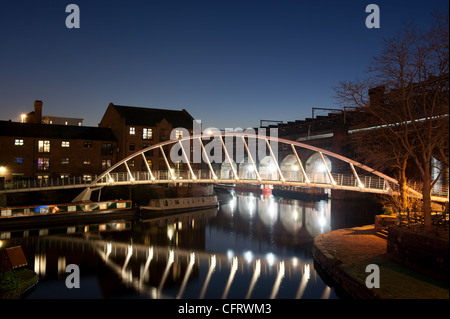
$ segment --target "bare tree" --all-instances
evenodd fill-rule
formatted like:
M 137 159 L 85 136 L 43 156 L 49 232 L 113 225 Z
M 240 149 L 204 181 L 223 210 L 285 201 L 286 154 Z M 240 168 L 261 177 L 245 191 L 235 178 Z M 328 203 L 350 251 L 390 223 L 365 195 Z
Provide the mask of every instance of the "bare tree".
M 436 17 L 435 22 L 431 29 L 426 32 L 419 32 L 411 25 L 406 25 L 401 32 L 391 39 L 385 40 L 381 53 L 375 57 L 370 66 L 367 79 L 350 82 L 342 82 L 336 89 L 338 101 L 346 106 L 352 106 L 370 115 L 387 134 L 383 134 L 386 144 L 398 149 L 398 155 L 410 157 L 415 163 L 420 174 L 423 186 L 422 191 L 424 219 L 426 229 L 432 229 L 431 212 L 431 190 L 437 179 L 433 181 L 431 173 L 432 156 L 438 157 L 447 169 L 449 162 L 448 148 L 449 108 L 448 92 L 449 86 L 448 13 L 446 17 Z

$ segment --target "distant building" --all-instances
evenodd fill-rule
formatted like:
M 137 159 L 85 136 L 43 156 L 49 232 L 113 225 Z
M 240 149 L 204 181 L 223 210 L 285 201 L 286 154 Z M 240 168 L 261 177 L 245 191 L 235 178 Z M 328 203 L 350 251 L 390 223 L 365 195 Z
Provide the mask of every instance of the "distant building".
M 78 126 L 82 126 L 83 124 L 83 119 L 81 118 L 58 117 L 56 116 L 44 116 L 42 119 L 42 124 L 52 124 L 61 125 Z
M 194 118 L 185 110 L 169 110 L 150 108 L 109 105 L 98 127 L 88 127 L 82 126 L 82 119 L 74 119 L 50 116 L 42 117 L 42 101 L 34 101 L 34 112 L 22 115 L 20 122 L 0 121 L 0 186 L 14 180 L 33 178 L 42 179 L 81 176 L 88 180 L 104 171 L 120 160 L 139 150 L 171 138 L 171 133 L 179 137 L 187 133 L 192 134 Z M 158 149 L 146 153 L 147 163 L 152 170 L 167 169 L 164 158 Z M 142 159 L 138 158 L 135 162 L 128 163 L 131 170 L 146 170 L 146 166 Z M 184 170 L 183 163 L 171 163 L 177 169 Z M 170 157 L 166 154 L 169 161 Z
M 23 114 L 22 113 L 20 123 L 51 124 L 65 125 L 76 126 L 83 126 L 83 120 L 84 119 L 80 118 L 60 117 L 48 115 L 44 116 L 42 115 L 43 103 L 39 100 L 34 101 L 34 111 L 27 114 Z
M 42 101 L 34 101 L 34 110 L 21 118 L 21 122 L 0 121 L 0 185 L 13 180 L 33 178 L 43 179 L 76 176 L 82 176 L 87 180 L 91 179 L 93 175 L 98 174 L 114 164 L 117 160 L 117 139 L 109 128 L 89 127 L 56 124 L 52 125 L 42 124 Z
M 180 137 L 183 130 L 175 130 L 178 128 L 186 129 L 192 135 L 194 118 L 185 110 L 172 110 L 115 105 L 110 103 L 99 125 L 101 127 L 110 128 L 117 139 L 118 150 L 117 153 L 119 159 L 125 158 L 139 150 L 147 147 L 170 139 L 173 129 L 176 137 Z M 164 158 L 158 149 L 146 153 L 147 163 L 152 170 L 167 170 Z M 146 166 L 142 158 L 138 158 L 133 161 L 129 162 L 130 169 L 146 171 Z M 175 163 L 176 169 L 183 170 L 183 163 Z M 170 161 L 168 154 L 166 155 Z

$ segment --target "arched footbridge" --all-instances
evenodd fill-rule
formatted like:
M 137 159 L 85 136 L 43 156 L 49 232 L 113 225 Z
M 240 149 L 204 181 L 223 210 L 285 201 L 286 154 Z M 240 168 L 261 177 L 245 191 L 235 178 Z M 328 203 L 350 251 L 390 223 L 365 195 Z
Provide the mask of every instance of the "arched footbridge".
M 5 193 L 12 192 L 75 188 L 86 188 L 75 200 L 77 201 L 89 198 L 92 191 L 106 186 L 179 183 L 188 184 L 238 184 L 279 185 L 295 187 L 331 189 L 391 195 L 398 195 L 399 185 L 397 180 L 385 174 L 344 156 L 307 144 L 271 136 L 232 132 L 192 135 L 177 139 L 173 139 L 155 144 L 138 151 L 116 163 L 91 181 L 76 179 L 52 180 L 44 184 L 30 181 L 14 188 L 0 191 Z M 159 152 L 165 167 L 153 170 L 151 161 L 146 155 L 156 150 Z M 443 202 L 448 201 L 448 188 L 432 194 L 432 201 Z M 411 187 L 407 187 L 408 195 L 421 198 L 422 194 Z M 137 161 L 143 165 L 136 165 Z

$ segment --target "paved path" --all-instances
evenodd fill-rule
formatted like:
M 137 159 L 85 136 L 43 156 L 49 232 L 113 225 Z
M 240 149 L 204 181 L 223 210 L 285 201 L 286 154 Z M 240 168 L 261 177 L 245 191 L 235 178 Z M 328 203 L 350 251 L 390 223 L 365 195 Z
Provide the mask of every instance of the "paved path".
M 316 236 L 313 249 L 315 259 L 322 267 L 344 290 L 355 298 L 408 299 L 449 299 L 449 291 L 447 287 L 405 267 L 395 263 L 388 258 L 386 251 L 387 243 L 385 239 L 375 235 L 374 225 L 337 230 Z M 380 270 L 380 288 L 367 288 L 365 284 L 367 278 L 372 272 L 365 272 L 368 264 L 377 264 Z

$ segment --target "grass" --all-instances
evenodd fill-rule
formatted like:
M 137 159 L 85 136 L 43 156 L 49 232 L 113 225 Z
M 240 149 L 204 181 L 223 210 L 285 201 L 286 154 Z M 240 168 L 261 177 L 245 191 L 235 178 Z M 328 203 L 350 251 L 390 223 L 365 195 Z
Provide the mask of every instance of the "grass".
M 37 274 L 33 271 L 23 268 L 18 269 L 10 270 L 4 272 L 0 272 L 0 299 L 10 299 L 19 298 L 27 290 L 37 284 L 38 280 Z

